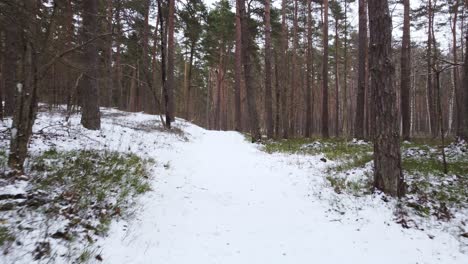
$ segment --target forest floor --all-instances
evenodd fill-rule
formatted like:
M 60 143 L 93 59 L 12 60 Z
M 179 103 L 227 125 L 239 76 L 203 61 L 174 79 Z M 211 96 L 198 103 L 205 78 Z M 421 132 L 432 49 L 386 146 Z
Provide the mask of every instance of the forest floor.
M 403 144 L 404 168 L 408 177 L 409 193 L 406 199 L 398 200 L 370 191 L 369 180 L 371 176 L 371 145 L 361 141 L 303 140 L 271 141 L 264 144 L 251 144 L 240 133 L 208 131 L 179 119 L 172 132 L 164 130 L 155 116 L 104 109 L 102 131 L 87 131 L 79 126 L 79 116 L 75 115 L 66 123 L 62 111 L 40 112 L 34 128 L 35 134 L 31 144 L 31 157 L 27 163 L 26 175 L 12 179 L 5 168 L 6 151 L 0 153 L 0 209 L 0 263 L 78 263 L 82 262 L 118 264 L 157 263 L 171 264 L 196 263 L 355 263 L 468 263 L 468 230 L 467 163 L 466 144 L 447 146 L 450 174 L 441 176 L 437 147 L 421 142 Z M 0 124 L 0 150 L 7 149 L 9 120 Z

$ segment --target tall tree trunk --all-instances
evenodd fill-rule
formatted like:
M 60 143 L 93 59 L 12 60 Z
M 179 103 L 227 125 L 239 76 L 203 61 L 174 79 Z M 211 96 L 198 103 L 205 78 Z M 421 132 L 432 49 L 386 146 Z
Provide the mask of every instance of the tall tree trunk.
M 323 92 L 322 99 L 323 103 L 322 104 L 322 135 L 325 139 L 329 137 L 329 120 L 328 97 L 328 59 L 329 54 L 328 47 L 328 12 L 329 14 L 328 5 L 328 0 L 323 0 L 323 15 L 324 19 L 323 28 L 323 46 L 324 52 L 323 50 L 322 76 L 323 80 L 322 87 L 322 94 Z
M 151 0 L 146 0 L 144 4 L 144 20 L 142 44 L 141 64 L 140 69 L 140 76 L 144 77 L 146 81 L 140 84 L 144 88 L 138 90 L 140 105 L 141 109 L 147 113 L 151 113 L 151 104 L 149 99 L 152 98 L 151 93 L 151 80 L 149 72 L 150 65 L 149 56 L 149 33 L 150 35 L 149 22 L 150 10 Z
M 286 65 L 287 61 L 288 39 L 288 28 L 286 18 L 287 0 L 282 0 L 282 20 L 281 43 L 281 55 L 282 65 L 281 69 L 282 73 L 281 82 L 281 100 L 282 120 L 283 138 L 285 139 L 289 138 L 289 124 L 287 102 L 287 83 L 286 79 L 288 69 Z
M 291 63 L 292 65 L 292 78 L 290 88 L 290 97 L 289 117 L 290 127 L 289 125 L 290 133 L 289 131 L 290 136 L 294 137 L 296 133 L 296 107 L 297 105 L 296 96 L 298 84 L 298 76 L 299 70 L 297 60 L 298 38 L 298 0 L 294 0 L 293 33 L 292 59 Z
M 241 51 L 242 47 L 241 38 L 241 20 L 239 12 L 240 10 L 239 3 L 240 2 L 236 1 L 236 35 L 235 58 L 235 131 L 242 131 L 242 114 L 241 99 L 242 77 L 242 58 Z
M 456 126 L 455 132 L 458 137 L 461 132 L 461 114 L 463 110 L 462 103 L 462 99 L 461 86 L 459 82 L 460 81 L 459 66 L 453 67 L 453 73 L 452 77 L 453 79 L 454 93 L 455 97 L 454 102 L 455 107 L 454 108 L 453 115 L 455 116 L 455 120 L 452 120 L 455 122 Z M 458 64 L 457 38 L 457 30 L 458 12 L 460 4 L 460 0 L 456 0 L 454 12 L 452 22 L 451 28 L 452 34 L 452 46 L 453 58 L 454 64 Z
M 171 123 L 176 120 L 174 119 L 175 109 L 174 95 L 175 83 L 174 77 L 175 71 L 175 43 L 174 39 L 175 37 L 174 33 L 175 27 L 175 0 L 169 0 L 168 26 L 168 47 L 167 70 L 167 74 L 166 109 L 166 126 L 171 129 Z
M 19 23 L 20 35 L 17 35 L 20 45 L 16 47 L 21 57 L 21 61 L 19 67 L 15 94 L 16 100 L 11 131 L 10 150 L 8 164 L 11 168 L 21 172 L 23 169 L 23 164 L 27 156 L 27 148 L 32 132 L 32 127 L 34 123 L 37 107 L 37 53 L 34 45 L 37 41 L 38 33 L 37 28 L 36 15 L 38 8 L 38 3 L 34 0 L 27 0 L 23 2 L 24 13 L 29 15 L 20 15 Z
M 195 45 L 196 45 L 192 40 L 190 47 L 190 52 L 188 64 L 185 66 L 189 68 L 187 69 L 186 70 L 186 102 L 185 110 L 186 112 L 185 117 L 189 122 L 191 118 L 191 107 L 192 95 L 191 88 L 192 74 L 193 62 L 195 51 Z
M 106 38 L 106 75 L 106 93 L 107 91 L 106 105 L 110 107 L 114 105 L 113 98 L 113 91 L 114 93 L 113 82 L 114 77 L 113 74 L 113 66 L 112 68 L 113 60 L 113 35 L 111 34 Z M 107 33 L 111 33 L 113 27 L 112 21 L 113 17 L 113 0 L 107 0 L 107 19 L 106 23 L 107 29 Z
M 432 29 L 434 25 L 433 20 L 433 11 L 432 0 L 429 0 L 427 8 L 428 20 L 428 31 L 427 38 L 428 36 L 427 45 L 427 96 L 429 115 L 429 127 L 431 135 L 433 136 L 437 134 L 435 113 L 434 100 L 433 76 L 433 70 L 432 72 L 433 63 L 432 59 L 433 55 L 433 50 Z
M 97 36 L 98 28 L 98 0 L 83 1 L 83 36 L 84 41 L 91 41 L 84 49 L 83 60 L 83 64 L 87 67 L 85 76 L 83 77 L 82 84 L 82 94 L 85 98 L 82 102 L 82 112 L 81 123 L 85 128 L 93 130 L 99 130 L 101 125 L 99 103 L 99 83 L 97 77 L 98 67 L 99 63 L 98 46 L 97 42 L 91 40 Z
M 164 110 L 166 113 L 167 105 L 167 79 L 166 72 L 167 74 L 166 65 L 166 52 L 167 44 L 166 46 L 167 38 L 167 27 L 165 22 L 164 19 L 165 16 L 163 11 L 164 11 L 162 3 L 161 4 L 162 0 L 158 0 L 157 2 L 158 6 L 158 14 L 160 30 L 161 43 L 160 47 L 161 51 L 161 84 L 164 100 Z
M 373 98 L 373 106 L 375 120 L 374 124 L 375 128 L 374 143 L 374 187 L 388 194 L 399 197 L 404 195 L 404 181 L 401 166 L 401 159 L 399 129 L 399 121 L 397 107 L 397 102 L 396 89 L 394 81 L 395 75 L 395 69 L 392 60 L 392 49 L 391 45 L 392 37 L 392 23 L 387 0 L 372 0 L 368 3 L 370 26 L 370 47 L 369 63 L 371 66 L 371 87 Z
M 462 125 L 460 137 L 466 141 L 468 141 L 468 45 L 466 45 L 468 42 L 468 31 L 466 31 L 465 34 L 465 48 L 466 48 L 464 56 L 464 60 L 463 71 L 464 71 L 462 87 L 463 102 L 463 106 L 462 117 L 461 116 L 462 121 Z M 465 8 L 468 8 L 468 1 L 465 1 Z
M 404 140 L 410 140 L 411 111 L 410 106 L 410 94 L 411 72 L 411 58 L 410 35 L 410 0 L 404 0 L 404 15 L 403 36 L 402 40 L 401 61 L 400 70 L 401 68 L 401 90 L 400 97 L 401 103 L 402 123 L 403 131 L 402 135 Z
M 116 78 L 114 82 L 115 84 L 115 90 L 114 94 L 115 98 L 114 100 L 117 102 L 119 109 L 126 109 L 126 101 L 122 85 L 122 77 L 121 54 L 121 36 L 122 32 L 121 19 L 121 1 L 119 0 L 117 2 L 115 13 L 116 27 L 116 33 L 115 40 L 116 44 L 115 63 L 115 74 Z
M 340 111 L 339 92 L 340 88 L 339 71 L 339 51 L 338 53 L 339 45 L 338 25 L 339 21 L 336 17 L 335 22 L 335 74 L 335 125 L 335 136 L 338 137 L 340 132 L 339 123 L 340 125 L 339 119 L 340 121 Z
M 11 21 L 11 17 L 4 26 L 5 34 L 5 53 L 3 64 L 4 88 L 4 97 L 5 101 L 4 112 L 5 116 L 12 116 L 15 110 L 15 94 L 17 77 L 16 75 L 16 71 L 19 58 L 18 53 L 18 47 L 20 47 L 20 31 L 18 23 L 15 21 Z
M 348 119 L 348 112 L 349 108 L 348 93 L 348 0 L 344 0 L 344 4 L 345 8 L 344 13 L 344 20 L 345 24 L 344 31 L 344 70 L 343 103 L 343 131 L 345 135 L 348 135 L 349 128 L 348 127 L 349 122 Z
M 307 4 L 307 75 L 306 80 L 307 84 L 306 91 L 306 112 L 305 137 L 310 138 L 312 130 L 313 109 L 312 103 L 313 105 L 312 98 L 312 83 L 313 61 L 312 50 L 312 1 L 308 1 Z
M 245 0 L 239 0 L 241 22 L 242 36 L 242 60 L 244 68 L 244 75 L 246 87 L 247 97 L 247 102 L 249 114 L 250 126 L 252 141 L 256 142 L 261 140 L 260 128 L 259 126 L 256 105 L 256 93 L 254 84 L 252 58 L 253 54 L 253 40 L 251 36 L 251 28 L 249 24 L 249 15 L 246 11 Z
M 270 10 L 270 0 L 266 0 L 265 3 L 265 110 L 266 122 L 267 138 L 273 138 L 274 128 L 273 130 L 272 96 L 272 70 L 271 59 L 272 55 L 271 48 L 271 33 Z
M 359 139 L 363 139 L 365 136 L 365 126 L 366 98 L 368 79 L 367 63 L 368 55 L 368 42 L 367 9 L 367 0 L 359 0 L 359 33 L 358 66 L 358 80 L 357 95 L 356 114 L 355 121 L 354 136 Z
M 280 102 L 281 98 L 281 91 L 279 83 L 280 83 L 279 78 L 278 56 L 276 51 L 272 51 L 274 52 L 275 63 L 274 67 L 275 73 L 275 88 L 276 96 L 275 107 L 276 105 L 275 112 L 275 137 L 278 138 L 280 137 L 280 114 L 281 106 Z

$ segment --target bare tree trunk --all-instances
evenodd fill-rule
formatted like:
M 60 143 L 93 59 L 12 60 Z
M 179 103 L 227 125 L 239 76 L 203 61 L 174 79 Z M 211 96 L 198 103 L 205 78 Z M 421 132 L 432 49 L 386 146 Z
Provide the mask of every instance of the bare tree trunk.
M 323 95 L 322 102 L 323 100 L 322 107 L 322 135 L 325 139 L 329 137 L 329 125 L 328 127 L 329 120 L 328 97 L 328 53 L 329 55 L 328 46 L 328 12 L 329 14 L 328 5 L 328 0 L 323 0 L 323 15 L 324 19 L 323 28 L 323 46 L 324 52 L 323 50 L 322 76 L 323 80 L 322 87 Z
M 144 7 L 144 15 L 143 36 L 141 46 L 142 44 L 141 64 L 139 74 L 145 78 L 146 82 L 140 83 L 144 90 L 140 89 L 138 90 L 140 105 L 140 111 L 142 110 L 146 112 L 146 113 L 150 113 L 150 98 L 152 98 L 151 93 L 151 80 L 149 72 L 150 65 L 149 60 L 149 33 L 150 35 L 149 22 L 151 0 L 145 0 Z
M 4 88 L 4 97 L 5 101 L 4 112 L 5 116 L 12 116 L 15 110 L 15 90 L 17 77 L 16 74 L 16 66 L 18 63 L 19 58 L 18 55 L 18 47 L 20 47 L 20 30 L 17 21 L 11 21 L 12 18 L 7 18 L 9 23 L 5 23 L 5 54 L 3 64 Z
M 83 57 L 83 64 L 88 68 L 82 82 L 82 95 L 86 97 L 82 103 L 82 112 L 81 123 L 85 128 L 93 130 L 99 130 L 101 124 L 100 120 L 99 97 L 99 83 L 97 77 L 98 67 L 99 63 L 98 48 L 96 41 L 91 42 L 85 46 Z M 89 41 L 97 36 L 98 26 L 98 0 L 91 0 L 83 2 L 83 36 L 84 41 Z
M 453 73 L 452 77 L 453 79 L 454 99 L 454 103 L 455 107 L 453 109 L 457 111 L 452 111 L 453 115 L 456 116 L 455 120 L 451 120 L 454 121 L 456 125 L 455 133 L 458 137 L 460 135 L 461 121 L 461 114 L 463 110 L 462 105 L 461 86 L 459 82 L 460 81 L 459 66 L 453 67 Z M 457 30 L 458 12 L 460 4 L 460 0 L 456 0 L 454 11 L 451 28 L 452 32 L 452 46 L 453 58 L 454 64 L 458 64 L 457 38 Z
M 392 60 L 392 49 L 391 45 L 392 37 L 392 23 L 387 0 L 372 0 L 368 2 L 370 26 L 370 50 L 369 63 L 371 66 L 371 87 L 373 98 L 373 107 L 375 115 L 374 156 L 374 187 L 388 194 L 399 197 L 404 195 L 404 180 L 401 168 L 401 159 L 399 129 L 399 121 L 397 109 L 397 102 L 396 89 L 394 81 L 395 75 L 395 69 Z
M 410 94 L 411 72 L 411 58 L 410 35 L 410 0 L 404 0 L 404 17 L 403 34 L 401 56 L 401 92 L 400 96 L 401 100 L 402 124 L 403 128 L 403 140 L 410 140 L 411 111 L 410 106 Z
M 282 90 L 281 97 L 282 123 L 283 135 L 282 135 L 284 139 L 289 138 L 289 124 L 287 102 L 287 82 L 285 76 L 287 73 L 286 61 L 287 61 L 288 37 L 288 31 L 286 18 L 287 0 L 282 0 L 282 20 L 281 43 L 281 47 L 282 71 L 281 92 Z
M 433 78 L 433 74 L 432 70 L 433 64 L 432 60 L 433 54 L 432 46 L 433 42 L 432 37 L 432 27 L 434 26 L 433 21 L 433 11 L 432 0 L 429 0 L 427 8 L 428 20 L 428 35 L 427 46 L 427 96 L 429 115 L 429 121 L 430 127 L 429 125 L 431 136 L 437 134 L 435 114 L 434 99 Z
M 185 117 L 189 122 L 191 118 L 191 105 L 192 97 L 191 88 L 192 74 L 193 62 L 195 51 L 195 47 L 196 43 L 192 42 L 190 48 L 190 52 L 188 64 L 186 66 L 186 77 L 186 102 L 185 110 L 186 112 Z
M 235 131 L 242 131 L 242 116 L 241 99 L 242 77 L 242 64 L 241 45 L 242 47 L 241 38 L 241 20 L 239 12 L 240 10 L 239 3 L 240 2 L 236 1 L 236 35 L 235 58 Z
M 271 33 L 270 10 L 270 0 L 266 0 L 265 3 L 265 110 L 266 122 L 267 138 L 273 138 L 274 129 L 273 128 L 272 98 L 272 80 L 271 82 L 272 74 L 272 70 L 271 59 L 272 55 L 271 50 Z
M 126 101 L 123 90 L 122 85 L 122 78 L 121 55 L 121 36 L 122 32 L 121 25 L 121 1 L 119 0 L 117 4 L 115 12 L 116 28 L 116 35 L 115 39 L 116 43 L 115 66 L 115 74 L 116 78 L 114 84 L 115 82 L 115 90 L 114 94 L 117 103 L 120 109 L 126 109 Z
M 113 98 L 113 78 L 114 80 L 113 71 L 113 66 L 112 68 L 113 60 L 113 35 L 111 34 L 106 38 L 106 65 L 106 90 L 107 94 L 106 105 L 110 107 L 114 105 Z M 112 32 L 113 24 L 112 26 L 113 10 L 113 0 L 107 0 L 107 29 L 108 33 Z
M 21 44 L 16 47 L 21 54 L 21 61 L 18 72 L 18 81 L 15 94 L 16 100 L 11 131 L 10 150 L 8 164 L 11 168 L 21 172 L 23 169 L 23 164 L 27 156 L 27 148 L 32 132 L 32 127 L 34 123 L 37 107 L 37 63 L 36 50 L 34 45 L 36 41 L 37 33 L 36 22 L 37 2 L 34 0 L 28 0 L 23 2 L 24 13 L 31 15 L 26 16 L 22 15 L 19 23 L 22 30 L 17 32 L 22 32 L 17 37 L 22 39 Z
M 345 136 L 347 136 L 349 132 L 349 128 L 348 126 L 349 122 L 348 117 L 349 106 L 348 87 L 348 0 L 344 0 L 345 9 L 344 12 L 344 20 L 345 24 L 344 31 L 344 76 L 343 105 L 342 110 L 343 108 L 343 132 Z
M 175 0 L 169 0 L 168 26 L 168 49 L 167 68 L 167 72 L 166 111 L 166 126 L 171 129 L 171 122 L 175 121 L 174 116 L 175 112 L 174 111 L 174 95 L 175 83 L 174 79 L 175 69 L 175 44 L 174 40 L 175 20 Z
M 274 69 L 275 71 L 275 85 L 276 99 L 275 104 L 276 102 L 275 123 L 275 137 L 278 138 L 280 137 L 280 112 L 281 106 L 280 102 L 281 98 L 281 91 L 279 83 L 278 63 L 278 56 L 276 51 L 274 51 L 275 63 Z
M 306 112 L 305 137 L 310 138 L 312 130 L 313 109 L 312 103 L 313 105 L 312 98 L 312 74 L 313 70 L 312 41 L 312 4 L 310 0 L 307 3 L 307 75 L 306 80 L 307 84 L 306 91 Z
M 368 42 L 367 11 L 367 0 L 359 0 L 359 37 L 358 76 L 357 99 L 356 110 L 355 125 L 354 132 L 354 136 L 359 139 L 363 139 L 365 136 L 365 125 L 366 99 L 367 83 L 368 85 L 367 76 Z
M 290 121 L 289 127 L 290 131 L 289 133 L 293 138 L 296 134 L 296 107 L 297 105 L 296 96 L 298 84 L 298 72 L 299 72 L 297 60 L 298 38 L 298 0 L 294 0 L 294 7 L 293 30 L 293 34 L 292 57 L 292 62 L 291 60 L 292 68 L 292 77 L 290 89 L 290 97 L 289 102 L 290 100 L 289 111 L 289 123 Z
M 256 105 L 256 101 L 255 88 L 254 84 L 252 58 L 253 40 L 251 36 L 251 29 L 249 23 L 249 15 L 246 11 L 245 0 L 236 0 L 239 1 L 241 22 L 242 36 L 242 60 L 244 68 L 244 73 L 246 86 L 247 98 L 247 102 L 249 114 L 250 126 L 252 141 L 256 142 L 261 140 L 261 135 L 258 120 Z
M 467 42 L 468 44 L 468 31 L 466 31 L 465 39 L 465 49 L 466 47 L 465 53 L 463 71 L 464 71 L 462 87 L 463 101 L 462 121 L 462 125 L 460 137 L 465 140 L 468 140 L 468 45 L 466 45 Z M 468 7 L 468 1 L 465 1 L 465 8 Z
M 340 121 L 339 123 L 340 117 L 340 111 L 339 92 L 340 88 L 339 71 L 339 51 L 338 53 L 339 46 L 338 25 L 339 21 L 336 17 L 335 22 L 335 74 L 335 125 L 335 136 L 338 137 L 339 135 L 340 128 L 339 127 Z

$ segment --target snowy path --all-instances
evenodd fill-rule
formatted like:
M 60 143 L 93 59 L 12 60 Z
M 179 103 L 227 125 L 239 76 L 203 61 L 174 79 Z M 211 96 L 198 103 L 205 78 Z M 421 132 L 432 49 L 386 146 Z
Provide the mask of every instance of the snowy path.
M 168 163 L 168 169 L 157 169 L 153 192 L 141 199 L 142 207 L 137 209 L 136 218 L 127 223 L 121 222 L 113 224 L 109 237 L 101 244 L 104 263 L 115 264 L 148 264 L 152 263 L 171 264 L 189 264 L 308 263 L 387 263 L 391 264 L 418 263 L 468 263 L 468 255 L 459 254 L 457 241 L 448 235 L 441 233 L 430 239 L 427 233 L 415 230 L 406 230 L 391 221 L 393 212 L 380 200 L 361 210 L 352 210 L 344 215 L 330 208 L 334 193 L 324 189 L 322 171 L 324 164 L 316 157 L 306 157 L 264 154 L 240 135 L 232 132 L 212 132 L 193 127 L 187 127 L 193 137 L 189 143 L 178 143 L 167 149 L 157 150 L 151 154 L 156 158 Z

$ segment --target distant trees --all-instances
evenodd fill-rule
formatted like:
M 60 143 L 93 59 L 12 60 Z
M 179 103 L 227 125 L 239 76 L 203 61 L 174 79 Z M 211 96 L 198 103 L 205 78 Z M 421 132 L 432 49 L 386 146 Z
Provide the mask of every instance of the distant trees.
M 391 19 L 387 0 L 370 0 L 368 3 L 370 31 L 370 47 L 369 60 L 371 79 L 370 86 L 372 90 L 372 109 L 374 113 L 374 125 L 375 129 L 373 138 L 374 144 L 374 187 L 394 196 L 403 196 L 405 191 L 404 180 L 401 167 L 401 158 L 399 128 L 399 120 L 397 108 L 397 102 L 396 89 L 394 80 L 395 76 L 395 69 L 392 60 L 392 19 Z
M 369 40 L 367 0 L 358 0 L 358 10 L 353 10 L 352 0 L 276 1 L 280 8 L 270 0 L 243 1 L 245 7 L 236 2 L 236 13 L 232 1 L 218 0 L 211 6 L 206 6 L 203 0 L 184 0 L 130 1 L 120 0 L 84 1 L 69 0 L 52 2 L 34 1 L 40 22 L 35 29 L 39 40 L 33 40 L 37 67 L 36 101 L 47 103 L 52 107 L 66 103 L 68 112 L 81 111 L 83 126 L 92 129 L 99 129 L 99 106 L 116 107 L 122 110 L 158 114 L 166 127 L 171 127 L 177 115 L 211 129 L 249 131 L 257 141 L 263 134 L 270 138 L 312 137 L 317 135 L 365 139 L 373 139 L 376 111 L 372 109 L 374 89 L 369 89 L 369 76 L 373 66 L 368 62 Z M 408 0 L 403 0 L 403 12 L 397 10 L 391 15 L 403 18 L 403 38 L 392 49 L 392 60 L 400 59 L 396 82 L 398 100 L 395 107 L 402 126 L 400 133 L 404 139 L 415 137 L 438 136 L 443 129 L 445 136 L 464 136 L 464 77 L 459 57 L 465 57 L 466 12 L 464 2 L 459 0 L 441 1 L 427 0 L 418 8 L 410 10 Z M 0 109 L 3 116 L 13 117 L 17 108 L 15 96 L 19 79 L 26 90 L 23 51 L 18 51 L 18 47 L 24 47 L 23 39 L 32 39 L 32 35 L 23 35 L 24 27 L 30 27 L 27 20 L 24 25 L 11 18 L 20 17 L 27 2 L 0 0 L 0 82 L 2 102 Z M 452 39 L 449 49 L 441 46 L 437 38 L 438 30 L 451 32 Z M 427 34 L 424 41 L 411 40 L 410 31 L 417 28 Z M 355 28 L 350 22 L 348 12 L 356 12 L 359 16 L 359 27 Z M 450 70 L 441 71 L 443 64 L 451 64 Z M 436 18 L 443 16 L 450 17 L 445 21 Z

